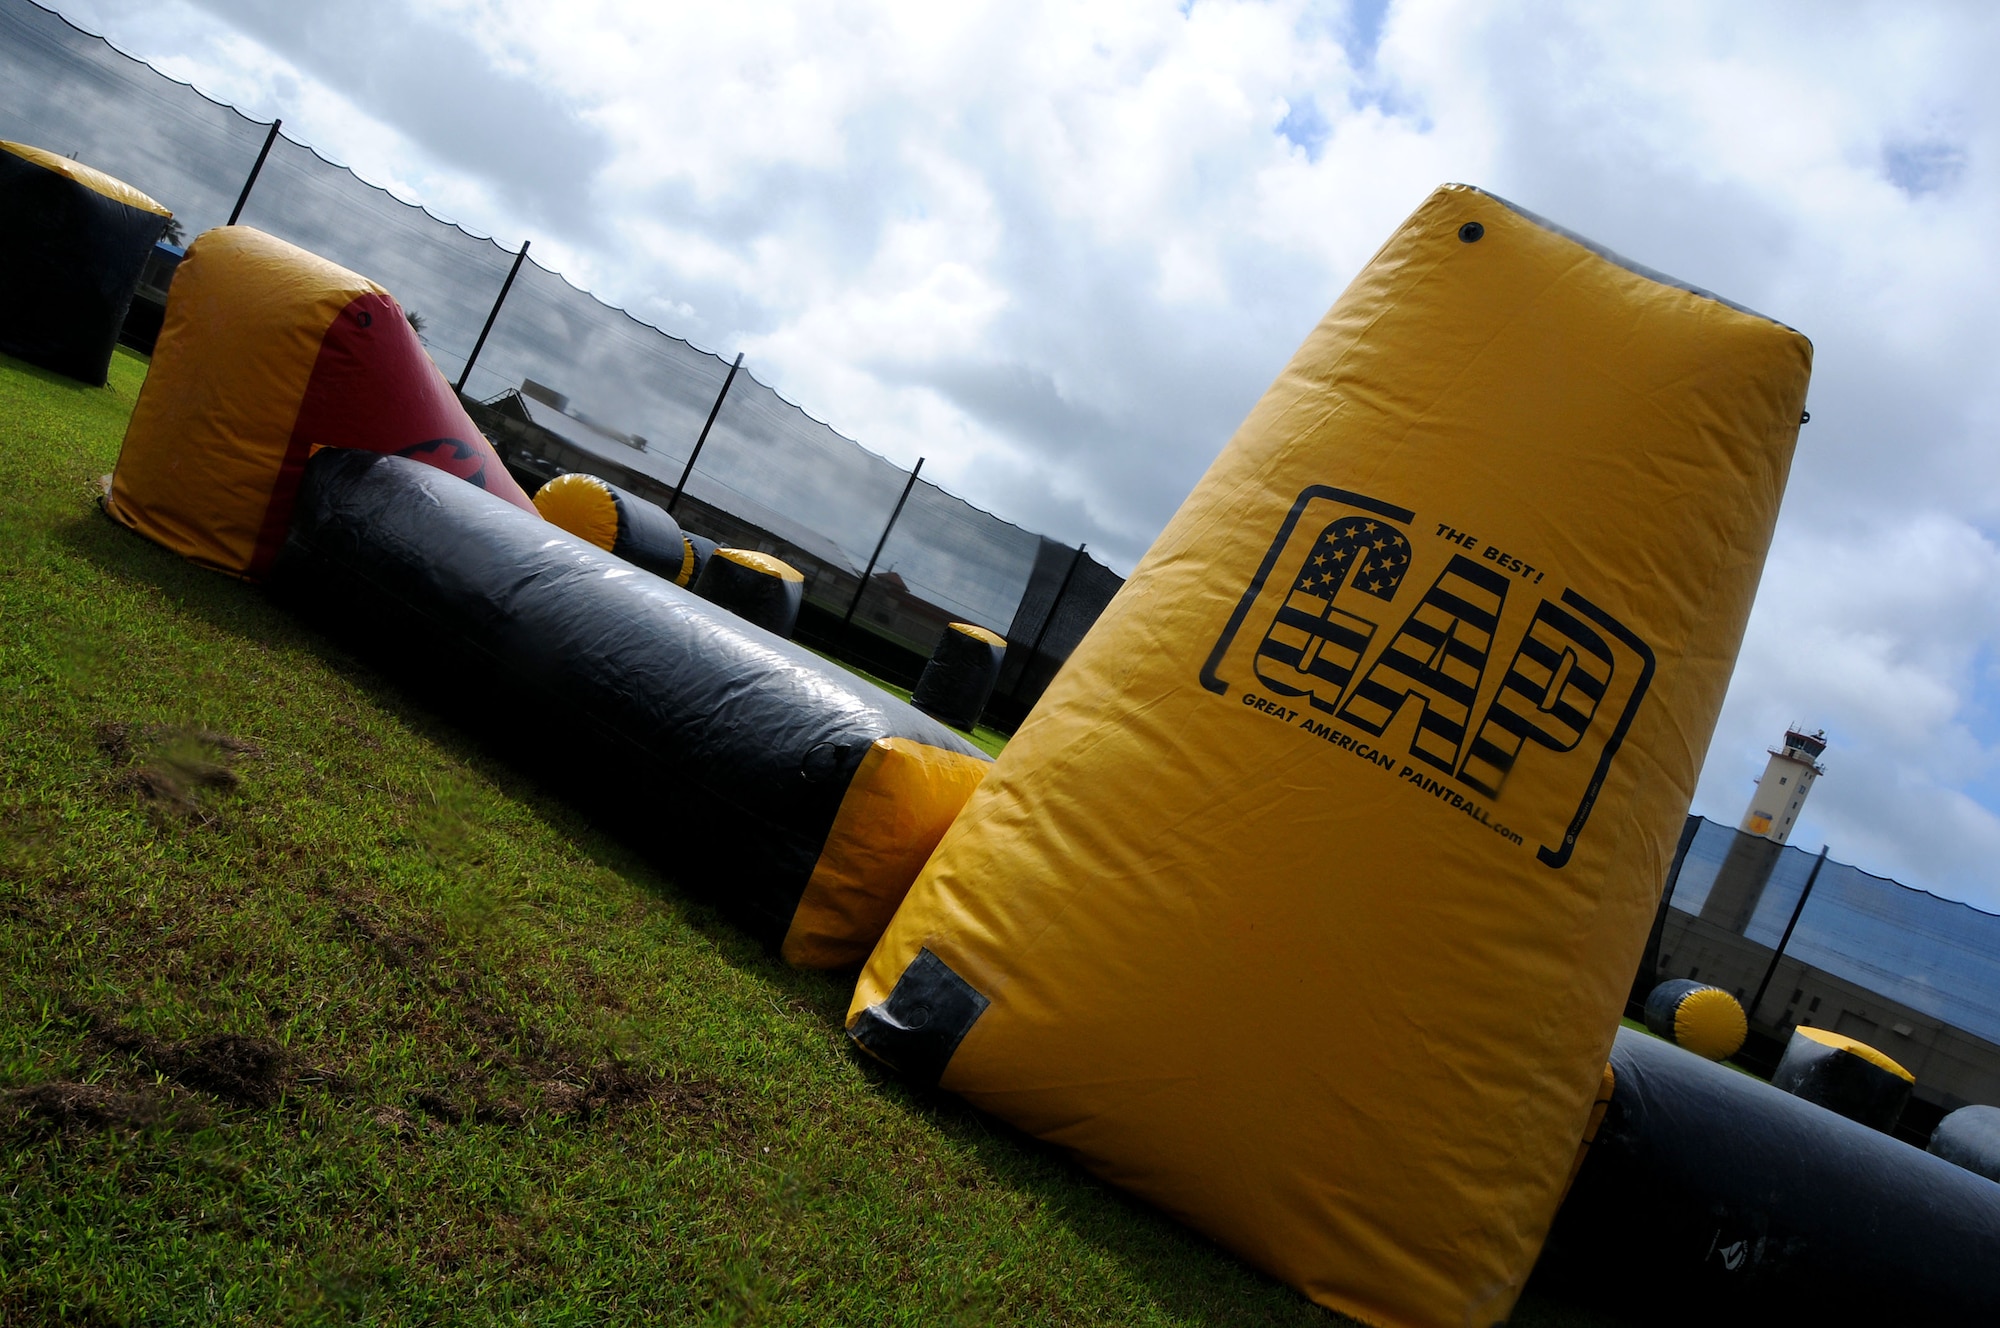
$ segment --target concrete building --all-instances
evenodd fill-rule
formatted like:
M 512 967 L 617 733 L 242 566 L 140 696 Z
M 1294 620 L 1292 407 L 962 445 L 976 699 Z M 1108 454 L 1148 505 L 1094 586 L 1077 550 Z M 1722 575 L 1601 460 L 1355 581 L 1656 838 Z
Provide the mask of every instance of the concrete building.
M 2000 1104 L 2000 1045 L 1869 989 L 1862 983 L 1786 955 L 1779 962 L 1763 998 L 1750 1017 L 1751 1032 L 1781 1046 L 1801 1024 L 1852 1036 L 1884 1052 L 1916 1075 L 1915 1100 L 1906 1114 L 1907 1133 L 1925 1136 L 1943 1114 L 1970 1103 Z M 1733 992 L 1748 1010 L 1770 964 L 1773 949 L 1701 916 L 1670 906 L 1661 939 L 1656 979 L 1691 978 Z
M 1817 762 L 1827 747 L 1824 729 L 1809 735 L 1795 729 L 1788 729 L 1782 749 L 1771 749 L 1765 775 L 1760 779 L 1738 828 L 1748 834 L 1763 836 L 1778 844 L 1785 844 L 1816 778 L 1825 771 Z
M 1914 1098 L 1898 1133 L 1920 1143 L 1943 1114 L 1970 1103 L 2000 1103 L 2000 918 L 1786 845 L 1816 779 L 1824 773 L 1825 735 L 1793 729 L 1774 751 L 1737 829 L 1691 817 L 1644 984 L 1685 977 L 1734 992 L 1749 1014 L 1751 1038 L 1739 1061 L 1768 1073 L 1797 1026 L 1816 1027 L 1855 1037 L 1895 1059 L 1917 1077 Z
M 1771 874 L 1816 778 L 1825 772 L 1818 760 L 1827 747 L 1824 730 L 1809 735 L 1795 728 L 1787 730 L 1782 748 L 1770 750 L 1766 771 L 1756 786 L 1738 828 L 1742 833 L 1730 851 L 1702 907 L 1701 917 L 1727 930 L 1743 934 L 1758 907 Z

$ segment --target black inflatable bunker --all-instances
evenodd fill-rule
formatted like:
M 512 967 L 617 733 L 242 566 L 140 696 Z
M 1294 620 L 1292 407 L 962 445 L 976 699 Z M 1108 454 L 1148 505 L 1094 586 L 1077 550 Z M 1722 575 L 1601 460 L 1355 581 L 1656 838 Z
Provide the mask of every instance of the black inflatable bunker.
M 1741 1049 L 1748 1032 L 1747 1015 L 1735 997 L 1722 989 L 1688 979 L 1676 979 L 1661 983 L 1651 991 L 1644 1006 L 1644 1022 L 1650 1031 L 1710 1060 L 1723 1061 Z
M 683 586 L 690 584 L 695 562 L 694 550 L 676 521 L 663 508 L 592 475 L 569 472 L 545 483 L 534 495 L 535 506 L 545 520 L 643 569 Z
M 1892 1132 L 1912 1094 L 1915 1076 L 1887 1055 L 1848 1036 L 1806 1026 L 1797 1026 L 1771 1079 L 1773 1086 L 1875 1129 Z
M 696 594 L 779 636 L 790 639 L 795 629 L 803 597 L 803 577 L 797 570 L 774 556 L 756 551 L 720 547 L 703 564 L 692 585 Z
M 2000 1186 L 1719 1064 L 1633 1030 L 1620 1029 L 1610 1059 L 1614 1080 L 1611 1101 L 1551 1233 L 1537 1279 L 1579 1291 L 1650 1323 L 1990 1324 L 2000 1303 Z
M 912 694 L 913 705 L 950 725 L 968 730 L 975 726 L 997 682 L 1007 643 L 1002 636 L 973 624 L 954 622 L 949 625 L 927 663 Z
M 867 682 L 475 487 L 413 460 L 328 448 L 308 462 L 288 538 L 270 576 L 273 591 L 528 759 L 536 770 L 635 840 L 684 886 L 708 896 L 794 964 L 821 968 L 861 962 L 989 762 L 955 733 Z
M 687 578 L 676 583 L 691 588 L 696 585 L 702 571 L 720 548 L 716 541 L 684 530 L 683 533 L 692 559 Z
M 1946 1115 L 1934 1131 L 1928 1145 L 1928 1152 L 1987 1179 L 2000 1182 L 2000 1108 L 1983 1105 L 1970 1105 Z
M 38 148 L 0 140 L 0 351 L 94 386 L 104 384 L 117 339 L 145 263 L 172 213 L 142 192 L 106 174 Z

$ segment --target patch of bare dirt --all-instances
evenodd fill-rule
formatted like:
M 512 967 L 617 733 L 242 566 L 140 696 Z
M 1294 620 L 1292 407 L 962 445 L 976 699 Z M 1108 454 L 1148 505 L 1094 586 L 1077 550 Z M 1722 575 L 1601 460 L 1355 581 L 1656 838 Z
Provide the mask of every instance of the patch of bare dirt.
M 414 1137 L 425 1127 L 432 1130 L 474 1123 L 518 1126 L 535 1119 L 563 1120 L 579 1123 L 607 1123 L 637 1109 L 651 1108 L 688 1121 L 728 1121 L 736 1117 L 725 1087 L 712 1081 L 676 1080 L 611 1059 L 589 1068 L 554 1072 L 549 1078 L 534 1081 L 527 1101 L 494 1093 L 484 1071 L 470 1066 L 440 1085 L 414 1092 L 408 1099 L 412 1112 L 396 1107 L 378 1107 L 372 1114 L 376 1122 L 405 1137 Z
M 101 1084 L 53 1081 L 0 1093 L 0 1129 L 35 1135 L 94 1132 L 110 1129 L 138 1129 L 161 1122 L 165 1114 L 161 1101 L 152 1094 L 123 1092 Z
M 294 1066 L 286 1050 L 272 1039 L 238 1034 L 212 1034 L 177 1042 L 169 1042 L 95 1019 L 90 1039 L 102 1048 L 130 1054 L 173 1081 L 239 1106 L 266 1107 L 276 1102 L 294 1078 Z
M 539 1083 L 544 1114 L 587 1121 L 608 1119 L 640 1106 L 652 1106 L 679 1118 L 711 1120 L 730 1116 L 728 1097 L 721 1084 L 704 1080 L 675 1080 L 616 1061 L 604 1061 L 582 1076 L 567 1076 Z
M 264 754 L 256 741 L 202 729 L 162 725 L 136 726 L 121 722 L 99 724 L 95 732 L 99 749 L 117 768 L 110 781 L 113 790 L 137 794 L 152 804 L 203 820 L 202 793 L 236 789 L 241 779 L 233 764 L 237 758 L 256 759 Z

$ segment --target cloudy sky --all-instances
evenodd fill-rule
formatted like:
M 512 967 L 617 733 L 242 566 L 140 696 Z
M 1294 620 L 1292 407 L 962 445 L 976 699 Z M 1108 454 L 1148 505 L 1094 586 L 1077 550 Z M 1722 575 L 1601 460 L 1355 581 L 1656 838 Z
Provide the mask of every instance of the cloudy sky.
M 1382 238 L 1440 181 L 1475 182 L 1631 256 L 1804 329 L 1817 346 L 1811 409 L 1775 547 L 1695 809 L 1733 823 L 1787 722 L 1828 729 L 1828 768 L 1793 842 L 2000 910 L 2000 353 L 1992 330 L 2000 238 L 2000 6 L 1473 3 L 1467 0 L 899 5 L 489 0 L 59 0 L 73 20 L 386 185 L 510 246 L 532 237 L 536 255 L 598 294 L 725 356 L 741 349 L 762 379 L 845 433 L 1005 516 L 1091 548 L 1127 570 L 1295 346 Z

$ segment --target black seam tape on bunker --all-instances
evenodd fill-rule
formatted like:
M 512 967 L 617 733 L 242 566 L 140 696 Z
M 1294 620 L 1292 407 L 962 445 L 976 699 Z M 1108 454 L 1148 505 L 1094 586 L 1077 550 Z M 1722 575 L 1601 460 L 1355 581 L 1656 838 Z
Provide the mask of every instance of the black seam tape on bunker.
M 1821 1043 L 1795 1030 L 1771 1079 L 1772 1086 L 1874 1129 L 1886 1132 L 1893 1130 L 1912 1094 L 1913 1082 L 1846 1049 Z
M 714 899 L 768 946 L 779 946 L 857 766 L 878 737 L 900 736 L 973 756 L 972 746 L 879 688 L 434 468 L 395 457 L 327 449 L 308 462 L 288 540 L 269 578 L 273 593 L 347 640 L 620 833 L 690 890 Z
M 865 1009 L 850 1028 L 850 1036 L 865 1049 L 913 1081 L 935 1086 L 963 1038 L 991 1003 L 931 951 L 924 947 L 899 977 L 887 999 Z
M 693 589 L 697 595 L 776 635 L 789 639 L 795 629 L 803 596 L 803 582 L 718 554 L 709 559 L 696 577 Z
M 981 716 L 999 678 L 1005 648 L 951 626 L 946 629 L 912 692 L 912 704 L 944 722 L 962 729 L 971 729 Z
M 617 517 L 617 533 L 611 553 L 670 581 L 678 575 L 686 561 L 687 543 L 677 521 L 660 506 L 601 480 L 612 498 Z
M 1554 1226 L 1536 1278 L 1600 1295 L 1652 1322 L 1944 1324 L 1987 1323 L 2000 1294 L 2000 1186 L 1873 1130 L 1643 1033 L 1620 1029 L 1609 1061 L 1616 1077 L 1611 1104 Z
M 2000 1182 L 2000 1108 L 1984 1105 L 1969 1105 L 1946 1115 L 1934 1131 L 1928 1145 L 1930 1153 L 1969 1171 L 1993 1181 Z
M 26 158 L 0 150 L 0 351 L 94 386 L 105 384 L 111 356 L 145 264 L 168 218 L 116 200 Z

